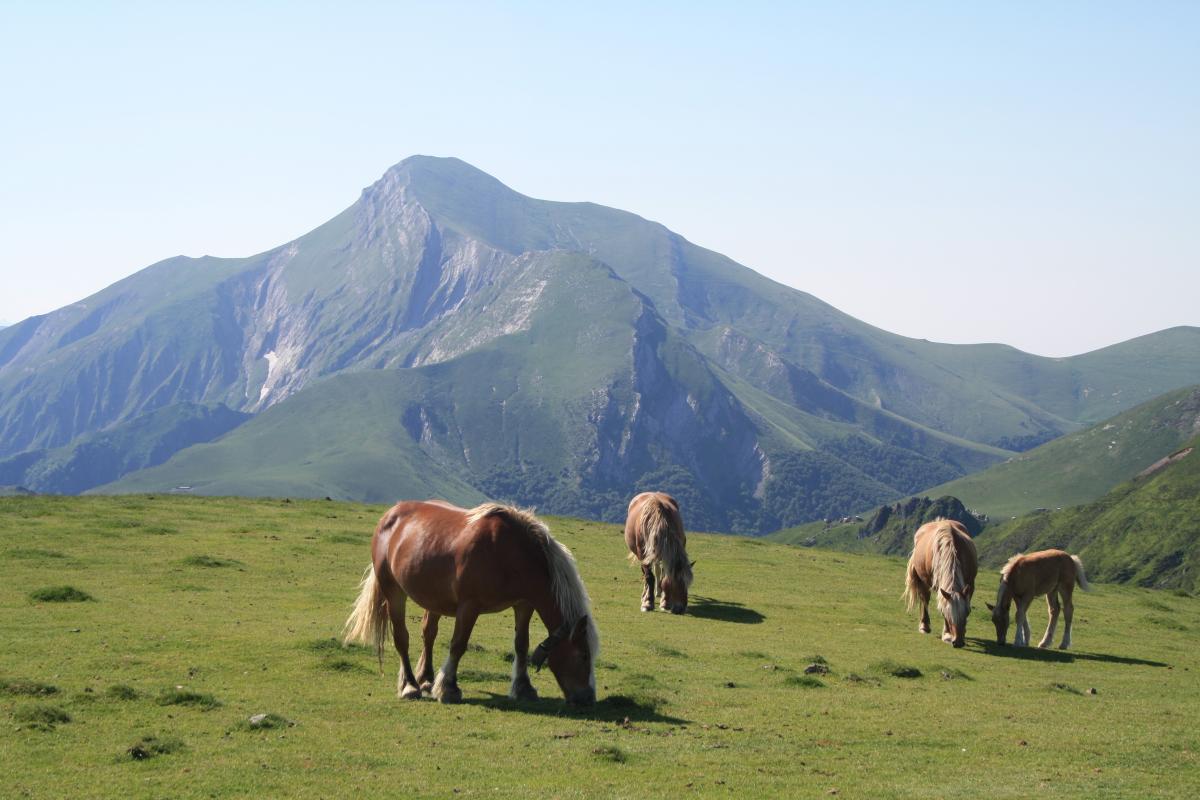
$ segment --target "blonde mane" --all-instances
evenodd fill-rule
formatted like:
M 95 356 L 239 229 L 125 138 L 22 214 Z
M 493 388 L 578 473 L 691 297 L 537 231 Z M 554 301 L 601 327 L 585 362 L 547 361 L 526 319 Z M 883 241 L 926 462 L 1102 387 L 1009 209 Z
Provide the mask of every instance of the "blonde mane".
M 1017 564 L 1023 557 L 1024 554 L 1018 553 L 1010 558 L 1003 566 L 1001 572 L 1001 581 L 1006 582 L 1009 580 L 1011 572 Z
M 684 533 L 680 516 L 671 512 L 656 496 L 649 501 L 642 504 L 638 524 L 643 532 L 645 541 L 645 551 L 641 563 L 651 567 L 656 561 L 661 562 L 673 581 L 680 581 L 685 588 L 690 587 L 693 580 L 693 574 L 684 544 Z
M 584 616 L 588 617 L 587 634 L 590 658 L 594 662 L 599 650 L 599 635 L 591 610 L 590 599 L 579 574 L 574 556 L 568 548 L 553 538 L 547 526 L 529 510 L 496 503 L 484 503 L 468 511 L 467 518 L 468 525 L 493 515 L 502 515 L 523 528 L 540 543 L 546 558 L 551 580 L 551 590 L 566 625 L 572 625 Z
M 936 520 L 944 523 L 934 530 L 934 553 L 932 562 L 933 582 L 933 588 L 960 592 L 964 591 L 966 585 L 960 570 L 956 556 L 954 535 L 952 526 L 945 520 Z

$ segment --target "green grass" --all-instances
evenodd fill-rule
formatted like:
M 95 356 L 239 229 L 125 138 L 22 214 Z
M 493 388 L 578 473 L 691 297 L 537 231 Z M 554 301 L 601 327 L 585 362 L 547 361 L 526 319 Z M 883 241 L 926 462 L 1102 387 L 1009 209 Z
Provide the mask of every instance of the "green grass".
M 389 651 L 380 675 L 372 650 L 336 643 L 369 553 L 329 539 L 336 531 L 372 529 L 382 508 L 336 503 L 137 496 L 116 498 L 13 498 L 0 500 L 0 547 L 69 548 L 79 582 L 104 588 L 99 603 L 30 604 L 29 590 L 62 582 L 57 563 L 32 559 L 7 561 L 0 592 L 0 674 L 9 683 L 40 682 L 59 688 L 59 696 L 0 692 L 0 740 L 7 794 L 39 797 L 430 796 L 660 797 L 703 796 L 873 797 L 1028 797 L 1034 789 L 1064 797 L 1192 797 L 1200 774 L 1200 640 L 1200 599 L 1110 584 L 1076 595 L 1074 650 L 1066 652 L 996 647 L 981 601 L 997 589 L 994 571 L 983 571 L 964 649 L 954 650 L 933 635 L 921 635 L 899 601 L 904 565 L 898 558 L 841 554 L 705 535 L 689 536 L 689 554 L 698 560 L 694 595 L 754 614 L 639 613 L 640 575 L 626 563 L 617 526 L 549 517 L 551 529 L 576 552 L 603 639 L 595 709 L 566 711 L 548 670 L 531 676 L 543 699 L 519 704 L 506 700 L 511 613 L 481 617 L 462 665 L 463 705 L 400 701 L 395 696 L 396 655 Z M 55 702 L 72 721 L 33 731 L 15 720 Z M 197 569 L 180 563 L 198 552 L 241 561 L 242 569 Z M 158 705 L 164 690 L 219 699 L 220 706 Z M 296 724 L 253 729 L 250 718 L 271 714 Z M 112 539 L 97 522 L 141 521 Z M 434 658 L 443 660 L 452 625 L 444 620 Z M 1035 638 L 1046 624 L 1043 604 L 1030 611 Z M 832 672 L 805 676 L 818 653 Z M 421 610 L 408 607 L 409 630 L 416 641 Z M 1173 620 L 1185 630 L 1145 623 L 1147 615 Z M 915 667 L 921 677 L 894 677 L 895 667 Z M 164 524 L 178 529 L 169 538 L 147 532 Z M 817 679 L 825 686 L 811 689 L 791 678 Z M 336 660 L 353 666 L 343 672 L 326 667 Z M 181 584 L 207 589 L 180 595 Z

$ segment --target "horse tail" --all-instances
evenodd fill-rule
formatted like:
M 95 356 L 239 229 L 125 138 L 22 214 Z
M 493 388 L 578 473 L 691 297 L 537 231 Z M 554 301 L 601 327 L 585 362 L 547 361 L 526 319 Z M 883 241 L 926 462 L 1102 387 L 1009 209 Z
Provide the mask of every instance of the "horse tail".
M 345 643 L 359 642 L 374 646 L 382 672 L 384 647 L 390 632 L 390 621 L 385 598 L 375 574 L 373 565 L 369 565 L 364 573 L 358 597 L 343 629 L 343 639 Z
M 918 604 L 920 599 L 920 595 L 917 584 L 915 571 L 910 558 L 910 562 L 906 571 L 906 584 L 905 589 L 901 596 L 906 604 L 906 611 L 911 612 Z
M 1081 559 L 1076 555 L 1069 556 L 1075 565 L 1075 577 L 1079 587 L 1085 591 L 1090 591 L 1091 587 L 1087 579 Z

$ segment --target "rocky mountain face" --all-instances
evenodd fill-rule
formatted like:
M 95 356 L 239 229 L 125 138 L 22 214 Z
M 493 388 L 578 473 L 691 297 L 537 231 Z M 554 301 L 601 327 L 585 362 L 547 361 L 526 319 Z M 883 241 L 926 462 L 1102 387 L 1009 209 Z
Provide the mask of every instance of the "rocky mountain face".
M 950 346 L 898 337 L 858 321 L 802 292 L 784 287 L 635 215 L 587 203 L 557 203 L 526 198 L 459 160 L 413 157 L 392 168 L 343 213 L 290 243 L 246 259 L 176 258 L 155 264 L 72 306 L 0 330 L 0 483 L 37 485 L 46 491 L 168 489 L 180 482 L 210 492 L 325 495 L 378 500 L 438 494 L 466 502 L 487 495 L 536 504 L 549 511 L 615 519 L 634 490 L 654 487 L 679 494 L 693 527 L 754 532 L 880 503 L 1004 460 L 1016 442 L 1044 440 L 1193 380 L 1200 369 L 1200 330 L 1178 328 L 1071 359 L 1042 359 L 1000 345 Z M 106 444 L 106 470 L 48 468 L 102 433 Z M 221 424 L 161 424 L 162 419 L 194 419 L 196 407 L 213 410 Z M 119 451 L 133 441 L 154 457 L 124 457 Z

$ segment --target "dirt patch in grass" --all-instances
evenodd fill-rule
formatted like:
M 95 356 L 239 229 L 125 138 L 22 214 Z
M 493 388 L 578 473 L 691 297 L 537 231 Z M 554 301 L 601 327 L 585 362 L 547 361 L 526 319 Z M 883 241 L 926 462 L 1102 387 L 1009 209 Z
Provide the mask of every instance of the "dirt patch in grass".
M 29 597 L 31 601 L 38 602 L 88 602 L 96 600 L 93 596 L 84 591 L 68 585 L 47 587 L 30 592 Z
M 962 680 L 973 681 L 974 679 L 968 674 L 960 669 L 942 665 L 936 665 L 930 668 L 930 673 L 935 673 L 943 680 Z
M 71 722 L 71 717 L 67 712 L 57 706 L 29 704 L 17 707 L 13 712 L 13 717 L 21 729 L 36 730 L 46 732 L 53 731 L 57 725 Z
M 21 679 L 10 679 L 0 678 L 0 694 L 19 696 L 48 696 L 56 694 L 60 691 L 57 686 L 37 681 Z
M 1076 695 L 1081 695 L 1084 693 L 1076 688 L 1068 684 L 1055 682 L 1050 684 L 1048 688 L 1052 691 Z
M 172 705 L 180 705 L 198 707 L 205 711 L 221 706 L 221 703 L 213 695 L 175 688 L 163 690 L 156 699 L 156 703 L 163 706 Z

